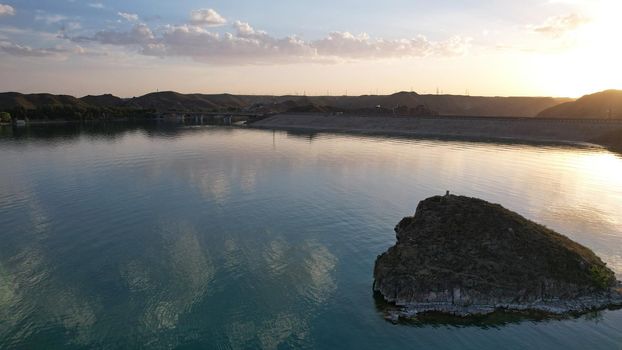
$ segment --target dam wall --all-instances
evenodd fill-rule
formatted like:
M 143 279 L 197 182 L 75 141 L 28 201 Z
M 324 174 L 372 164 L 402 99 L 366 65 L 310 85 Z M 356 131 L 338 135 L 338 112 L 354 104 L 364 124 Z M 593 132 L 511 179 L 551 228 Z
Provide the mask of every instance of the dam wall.
M 291 129 L 315 131 L 327 131 L 406 135 L 426 137 L 444 137 L 490 139 L 510 139 L 530 141 L 563 142 L 573 142 L 582 143 L 591 142 L 606 134 L 616 130 L 622 130 L 622 120 L 600 119 L 563 119 L 539 118 L 483 117 L 435 116 L 425 117 L 373 116 L 315 114 L 278 114 L 251 124 L 252 127 L 274 129 Z

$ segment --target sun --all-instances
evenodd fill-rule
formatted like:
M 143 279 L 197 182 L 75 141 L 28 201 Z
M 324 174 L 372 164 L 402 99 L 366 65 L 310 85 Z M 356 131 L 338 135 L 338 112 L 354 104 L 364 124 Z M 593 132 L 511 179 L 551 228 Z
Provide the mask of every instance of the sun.
M 619 58 L 622 53 L 622 47 L 620 44 L 620 35 L 622 32 L 622 23 L 619 16 L 622 14 L 622 1 L 616 0 L 608 0 L 600 3 L 594 13 L 593 17 L 589 17 L 589 22 L 578 32 L 581 43 L 586 45 L 585 48 L 598 51 L 593 53 L 601 53 L 609 55 L 613 55 Z
M 622 32 L 622 21 L 618 18 L 622 12 L 622 0 L 604 0 L 591 2 L 584 10 L 582 15 L 586 17 L 586 23 L 560 40 L 562 46 L 558 51 L 540 55 L 534 63 L 536 78 L 539 84 L 546 87 L 545 90 L 556 96 L 579 97 L 586 94 L 609 89 L 622 89 L 622 45 L 620 45 L 620 36 Z

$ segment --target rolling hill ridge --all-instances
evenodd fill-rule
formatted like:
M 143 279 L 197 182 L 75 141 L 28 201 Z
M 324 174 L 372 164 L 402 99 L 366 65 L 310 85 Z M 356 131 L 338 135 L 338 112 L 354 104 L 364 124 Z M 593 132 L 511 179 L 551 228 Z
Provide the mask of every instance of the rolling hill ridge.
M 544 110 L 538 114 L 538 117 L 559 118 L 582 118 L 605 119 L 622 119 L 622 90 L 608 90 L 601 92 L 584 96 L 577 100 L 560 104 Z
M 140 97 L 122 98 L 108 94 L 96 96 L 91 95 L 80 98 L 64 95 L 40 94 L 23 94 L 14 92 L 0 93 L 0 111 L 14 112 L 19 111 L 30 111 L 39 109 L 54 110 L 58 109 L 96 112 L 105 110 L 110 113 L 117 110 L 148 110 L 156 113 L 179 112 L 212 112 L 243 111 L 268 114 L 292 111 L 305 112 L 339 112 L 366 113 L 380 110 L 390 112 L 400 108 L 407 115 L 436 115 L 534 117 L 541 111 L 571 101 L 570 99 L 545 97 L 483 97 L 452 95 L 420 95 L 414 92 L 401 92 L 390 95 L 336 96 L 295 96 L 291 95 L 279 96 L 212 94 L 183 94 L 171 91 L 146 94 Z

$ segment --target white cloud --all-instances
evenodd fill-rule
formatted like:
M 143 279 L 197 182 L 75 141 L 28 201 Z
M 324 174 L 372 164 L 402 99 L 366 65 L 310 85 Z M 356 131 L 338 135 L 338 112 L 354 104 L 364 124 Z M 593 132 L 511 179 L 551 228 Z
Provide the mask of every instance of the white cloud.
M 565 4 L 578 5 L 587 4 L 591 2 L 595 2 L 592 0 L 548 0 L 547 3 L 548 4 Z
M 17 44 L 7 41 L 0 41 L 0 51 L 4 52 L 10 55 L 24 57 L 61 57 L 66 56 L 69 54 L 82 54 L 85 52 L 84 49 L 78 46 L 74 48 L 57 47 L 43 48 L 34 48 L 27 46 Z
M 91 3 L 89 4 L 88 5 L 88 6 L 93 8 L 102 9 L 105 7 L 103 3 Z
M 220 26 L 226 24 L 227 20 L 213 9 L 198 9 L 200 10 L 195 10 L 191 12 L 191 22 L 196 25 L 216 26 Z
M 238 35 L 244 37 L 244 36 L 249 37 L 254 35 L 257 34 L 257 33 L 254 28 L 250 26 L 251 25 L 245 22 L 237 21 L 236 21 L 233 26 L 236 30 L 238 34 Z M 260 34 L 265 34 L 265 32 L 260 32 Z
M 103 44 L 118 45 L 146 45 L 150 43 L 154 40 L 154 34 L 148 26 L 144 24 L 137 24 L 129 32 L 105 31 L 100 31 L 92 38 L 87 41 L 95 41 Z
M 571 13 L 571 14 L 549 17 L 540 25 L 529 27 L 535 32 L 551 36 L 556 38 L 564 35 L 567 33 L 575 30 L 589 22 L 587 18 L 575 13 Z
M 57 33 L 42 32 L 34 29 L 14 27 L 15 26 L 2 26 L 0 29 L 0 33 L 6 34 L 8 37 L 12 37 L 17 36 L 30 38 L 36 41 L 48 41 L 53 40 L 57 38 Z
M 38 14 L 34 17 L 36 21 L 41 21 L 45 22 L 49 24 L 53 24 L 58 23 L 67 19 L 67 17 L 61 15 L 51 14 Z
M 310 43 L 321 56 L 331 56 L 351 59 L 415 57 L 420 57 L 433 55 L 446 56 L 460 55 L 465 53 L 469 46 L 471 39 L 457 36 L 453 37 L 448 40 L 440 42 L 429 41 L 425 36 L 420 35 L 410 39 L 396 39 L 392 40 L 378 39 L 374 39 L 365 33 L 354 35 L 348 32 L 334 32 L 329 34 L 326 38 Z
M 134 22 L 138 21 L 139 17 L 137 14 L 134 14 L 122 12 L 118 12 L 117 14 L 124 19 L 129 22 Z
M 3 16 L 11 16 L 15 15 L 15 10 L 12 6 L 3 4 L 0 4 L 0 17 Z
M 106 45 L 129 46 L 147 47 L 148 46 L 154 44 L 155 38 L 153 33 L 149 27 L 144 24 L 137 24 L 129 31 L 103 31 L 97 32 L 94 36 L 90 37 L 79 36 L 77 37 L 71 37 L 63 33 L 60 37 L 77 43 L 98 43 Z
M 68 31 L 72 31 L 77 30 L 82 28 L 82 26 L 80 22 L 76 21 L 70 21 L 62 24 L 61 31 L 65 32 Z
M 163 27 L 156 35 L 146 24 L 138 24 L 130 31 L 125 32 L 109 31 L 100 31 L 92 37 L 71 38 L 77 42 L 88 41 L 111 45 L 132 46 L 138 49 L 141 54 L 164 57 L 169 56 L 186 57 L 205 62 L 232 64 L 262 64 L 299 62 L 304 61 L 329 62 L 348 60 L 361 60 L 434 56 L 452 56 L 464 54 L 469 48 L 471 39 L 457 36 L 444 41 L 432 41 L 423 36 L 418 36 L 408 39 L 375 39 L 366 34 L 354 35 L 348 32 L 334 32 L 322 39 L 314 41 L 307 41 L 295 36 L 275 37 L 264 31 L 257 30 L 248 23 L 237 21 L 232 24 L 233 33 L 227 32 L 223 34 L 211 31 L 202 26 L 189 24 Z
M 208 31 L 201 27 L 192 25 L 174 26 L 169 26 L 156 43 L 144 48 L 143 53 L 149 55 L 190 57 L 198 61 L 222 63 L 246 63 L 263 64 L 287 61 L 298 61 L 302 59 L 313 59 L 316 55 L 315 50 L 302 40 L 294 37 L 278 38 L 271 37 L 264 32 L 256 31 L 249 26 L 242 23 L 236 23 L 237 30 L 235 34 L 229 33 L 221 34 Z

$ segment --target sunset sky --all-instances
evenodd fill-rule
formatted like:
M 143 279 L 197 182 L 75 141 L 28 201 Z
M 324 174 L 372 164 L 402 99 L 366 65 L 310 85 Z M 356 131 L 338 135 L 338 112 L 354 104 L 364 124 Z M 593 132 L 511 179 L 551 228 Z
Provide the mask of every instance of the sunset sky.
M 77 95 L 112 93 L 126 98 L 158 90 L 201 93 L 343 95 L 378 93 L 385 94 L 408 89 L 418 92 L 482 95 L 561 96 L 575 97 L 600 90 L 622 87 L 622 20 L 622 0 L 528 0 L 516 1 L 484 0 L 388 0 L 383 2 L 364 0 L 199 1 L 195 0 L 162 1 L 148 0 L 0 0 L 0 91 L 47 92 Z

